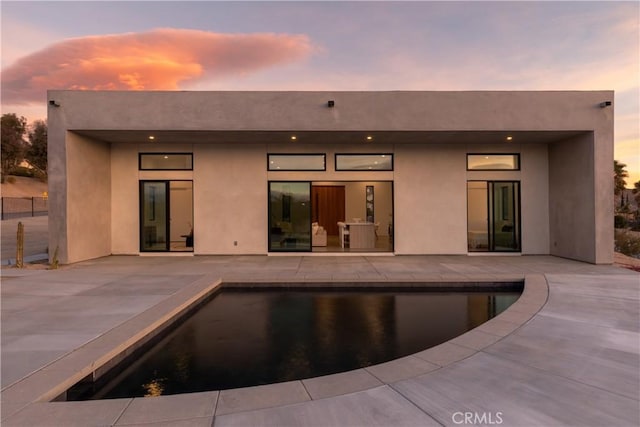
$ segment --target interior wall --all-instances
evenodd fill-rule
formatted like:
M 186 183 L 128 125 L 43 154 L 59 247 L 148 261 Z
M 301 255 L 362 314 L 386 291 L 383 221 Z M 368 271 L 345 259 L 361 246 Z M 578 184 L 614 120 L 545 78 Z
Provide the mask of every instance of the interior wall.
M 346 203 L 345 210 L 347 221 L 352 221 L 354 217 L 366 221 L 366 186 L 374 186 L 374 222 L 379 223 L 378 232 L 378 236 L 387 236 L 389 223 L 392 222 L 393 209 L 392 188 L 392 183 L 388 182 L 379 182 L 366 181 L 362 182 L 350 182 L 344 183 Z
M 170 238 L 172 242 L 180 241 L 184 242 L 185 238 L 181 236 L 190 234 L 193 224 L 193 183 L 190 181 L 172 181 L 170 184 L 170 231 L 171 235 Z
M 71 132 L 67 132 L 66 141 L 67 169 L 67 256 L 64 262 L 71 263 L 82 260 L 95 258 L 111 254 L 111 157 L 111 152 L 109 144 L 80 136 Z
M 487 192 L 487 184 L 484 180 L 479 182 L 469 182 L 467 187 L 468 207 L 468 231 L 487 232 L 488 221 Z
M 549 198 L 551 255 L 596 263 L 595 253 L 594 166 L 593 146 L 594 142 L 593 132 L 552 144 L 549 148 Z

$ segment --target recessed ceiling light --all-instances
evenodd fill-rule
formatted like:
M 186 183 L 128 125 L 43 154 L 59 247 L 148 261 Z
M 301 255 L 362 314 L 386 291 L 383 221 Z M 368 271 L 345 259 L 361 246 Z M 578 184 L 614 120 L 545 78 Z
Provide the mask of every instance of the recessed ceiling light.
M 297 136 L 296 135 L 292 135 L 291 138 L 291 140 L 296 140 L 297 138 Z
M 164 159 L 168 159 L 169 158 L 166 154 L 164 157 Z
M 155 138 L 155 136 L 151 135 L 147 138 L 150 140 L 154 140 Z
M 369 135 L 365 138 L 370 141 L 373 139 L 373 136 Z
M 508 141 L 512 141 L 513 140 L 513 136 L 509 135 L 506 137 L 507 142 Z

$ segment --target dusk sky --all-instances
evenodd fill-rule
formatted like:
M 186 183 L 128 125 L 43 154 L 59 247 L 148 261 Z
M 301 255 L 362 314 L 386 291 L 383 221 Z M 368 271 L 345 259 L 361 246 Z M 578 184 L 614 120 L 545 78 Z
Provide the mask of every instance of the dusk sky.
M 629 186 L 640 179 L 640 2 L 624 2 L 272 2 L 150 2 L 36 2 L 1 1 L 2 70 L 2 113 L 14 112 L 31 120 L 46 117 L 46 89 L 156 90 L 584 90 L 615 90 L 615 159 L 627 164 Z

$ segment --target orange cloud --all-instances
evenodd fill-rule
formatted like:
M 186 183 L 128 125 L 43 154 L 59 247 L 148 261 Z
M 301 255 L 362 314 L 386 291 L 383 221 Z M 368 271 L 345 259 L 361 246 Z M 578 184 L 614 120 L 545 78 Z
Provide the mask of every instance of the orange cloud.
M 271 34 L 223 34 L 194 30 L 158 29 L 147 32 L 85 37 L 65 40 L 20 59 L 1 72 L 3 104 L 23 104 L 45 100 L 47 89 L 124 90 L 177 90 L 180 84 L 236 74 L 246 74 L 267 67 L 299 60 L 307 56 L 313 49 L 309 40 L 305 35 Z

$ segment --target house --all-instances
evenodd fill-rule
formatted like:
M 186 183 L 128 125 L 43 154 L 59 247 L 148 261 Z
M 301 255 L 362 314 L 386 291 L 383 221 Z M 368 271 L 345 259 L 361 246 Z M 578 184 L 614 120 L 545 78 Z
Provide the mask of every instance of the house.
M 465 92 L 403 91 L 375 92 L 292 92 L 64 91 L 48 91 L 50 249 L 56 248 L 63 264 L 114 254 L 146 255 L 293 254 L 380 254 L 384 255 L 479 254 L 553 255 L 599 264 L 613 262 L 613 195 L 611 182 L 613 159 L 613 91 L 473 91 Z M 312 238 L 318 229 L 327 233 L 327 239 Z

